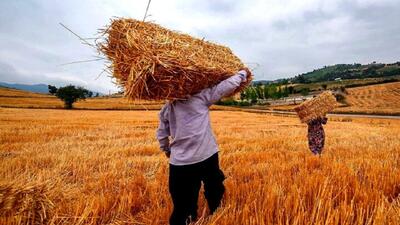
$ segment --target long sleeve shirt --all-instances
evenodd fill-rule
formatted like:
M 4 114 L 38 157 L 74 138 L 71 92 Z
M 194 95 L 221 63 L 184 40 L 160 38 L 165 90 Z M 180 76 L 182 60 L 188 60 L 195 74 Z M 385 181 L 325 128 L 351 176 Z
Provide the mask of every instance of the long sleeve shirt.
M 186 100 L 176 100 L 165 104 L 159 114 L 160 123 L 157 132 L 157 137 L 160 147 L 164 151 L 170 151 L 170 164 L 175 165 L 188 165 L 203 161 L 210 157 L 218 151 L 218 147 L 210 125 L 209 110 L 210 106 L 222 98 L 230 94 L 239 87 L 242 82 L 246 81 L 246 71 L 239 71 L 238 73 L 210 88 L 205 89 Z

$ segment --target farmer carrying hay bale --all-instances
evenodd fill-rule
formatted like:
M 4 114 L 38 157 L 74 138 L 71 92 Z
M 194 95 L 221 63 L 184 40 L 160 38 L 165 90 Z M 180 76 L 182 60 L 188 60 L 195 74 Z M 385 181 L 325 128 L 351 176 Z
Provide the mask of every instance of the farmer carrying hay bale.
M 157 24 L 130 19 L 115 19 L 104 31 L 104 40 L 98 44 L 98 48 L 111 62 L 109 68 L 119 84 L 124 88 L 126 96 L 130 99 L 159 100 L 165 100 L 186 99 L 190 96 L 198 93 L 204 89 L 211 87 L 230 77 L 245 65 L 234 55 L 229 48 L 163 28 Z M 251 82 L 250 75 L 246 82 L 236 89 L 232 94 L 239 92 L 242 88 Z
M 126 96 L 131 99 L 160 100 L 168 100 L 159 113 L 159 124 L 157 135 L 161 150 L 164 151 L 170 162 L 169 189 L 173 201 L 174 207 L 169 223 L 175 225 L 187 224 L 196 219 L 197 215 L 197 208 L 198 194 L 202 181 L 209 208 L 212 214 L 219 206 L 225 190 L 223 182 L 225 177 L 219 166 L 218 147 L 210 125 L 209 112 L 209 107 L 222 98 L 236 93 L 249 84 L 252 79 L 251 73 L 229 48 L 165 29 L 155 24 L 131 19 L 116 19 L 104 32 L 106 36 L 105 42 L 99 45 L 100 50 L 110 59 L 114 77 L 124 87 Z
M 159 115 L 160 123 L 157 132 L 157 137 L 161 148 L 170 160 L 169 190 L 173 201 L 174 207 L 173 212 L 170 218 L 170 224 L 188 224 L 197 218 L 197 208 L 198 194 L 202 181 L 204 185 L 205 195 L 211 213 L 213 213 L 219 206 L 225 190 L 223 182 L 225 177 L 219 166 L 218 151 L 218 147 L 210 125 L 209 111 L 209 107 L 223 97 L 227 96 L 250 79 L 250 75 L 249 69 L 245 68 L 234 75 L 214 86 L 210 88 L 207 88 L 185 100 L 178 100 L 167 102 L 161 110 Z
M 295 110 L 300 119 L 303 123 L 307 123 L 308 127 L 308 139 L 309 147 L 312 153 L 316 155 L 320 155 L 323 149 L 325 140 L 325 135 L 323 127 L 327 122 L 326 114 L 334 109 L 336 105 L 336 99 L 331 91 L 326 91 L 321 94 L 315 98 L 304 102 L 300 105 L 295 108 Z

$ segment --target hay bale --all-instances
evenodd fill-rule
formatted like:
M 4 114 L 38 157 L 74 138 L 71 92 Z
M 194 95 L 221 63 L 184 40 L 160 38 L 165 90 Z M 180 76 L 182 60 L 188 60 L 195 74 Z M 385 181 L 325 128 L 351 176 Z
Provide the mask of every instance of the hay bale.
M 104 40 L 97 45 L 100 52 L 104 54 L 111 62 L 109 68 L 119 84 L 124 88 L 126 96 L 131 99 L 162 100 L 185 99 L 189 95 L 195 94 L 206 88 L 210 87 L 233 75 L 245 65 L 234 55 L 229 48 L 163 28 L 157 24 L 130 19 L 115 19 L 103 32 Z M 235 94 L 251 82 L 251 78 L 235 92 Z
M 294 109 L 302 122 L 307 123 L 312 120 L 326 116 L 327 113 L 331 111 L 335 108 L 337 103 L 335 97 L 331 91 L 326 91 L 314 98 L 306 101 L 294 108 Z
M 54 207 L 53 203 L 48 199 L 47 193 L 49 189 L 48 185 L 42 184 L 18 184 L 2 183 L 0 186 L 0 223 L 5 222 L 13 222 L 21 224 L 44 224 L 48 222 L 52 208 Z

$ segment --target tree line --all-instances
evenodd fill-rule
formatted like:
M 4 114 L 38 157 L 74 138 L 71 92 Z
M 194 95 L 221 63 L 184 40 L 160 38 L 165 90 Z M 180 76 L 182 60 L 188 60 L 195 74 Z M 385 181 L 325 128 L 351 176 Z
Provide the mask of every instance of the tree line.
M 259 100 L 263 100 L 272 99 L 274 100 L 283 98 L 287 97 L 292 94 L 296 94 L 300 93 L 301 95 L 305 96 L 309 94 L 310 90 L 309 88 L 303 88 L 299 90 L 295 89 L 294 86 L 289 85 L 277 84 L 271 84 L 267 85 L 257 85 L 248 87 L 240 93 L 240 99 L 243 101 L 247 101 L 252 103 L 256 103 L 258 99 Z

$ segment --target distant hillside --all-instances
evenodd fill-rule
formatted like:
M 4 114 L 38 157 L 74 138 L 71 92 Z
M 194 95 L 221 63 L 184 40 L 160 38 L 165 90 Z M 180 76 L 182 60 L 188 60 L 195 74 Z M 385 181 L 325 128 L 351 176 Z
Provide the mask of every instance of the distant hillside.
M 22 84 L 9 84 L 11 83 L 0 82 L 0 87 L 15 88 L 13 89 L 23 90 L 31 92 L 38 93 L 48 94 L 48 85 L 46 84 L 36 84 L 32 85 Z M 93 95 L 99 94 L 99 96 L 103 96 L 105 94 L 98 92 L 92 91 L 93 93 Z
M 365 65 L 357 64 L 339 64 L 331 66 L 326 66 L 323 68 L 317 69 L 311 72 L 301 74 L 293 78 L 289 79 L 292 83 L 313 83 L 318 82 L 333 81 L 339 79 L 359 79 L 372 78 L 392 76 L 396 75 L 400 75 L 400 62 L 390 64 L 374 63 Z
M 48 93 L 48 85 L 44 84 L 27 85 L 25 84 L 13 84 L 2 82 L 0 82 L 0 86 L 17 89 L 22 90 L 24 90 L 37 93 Z

